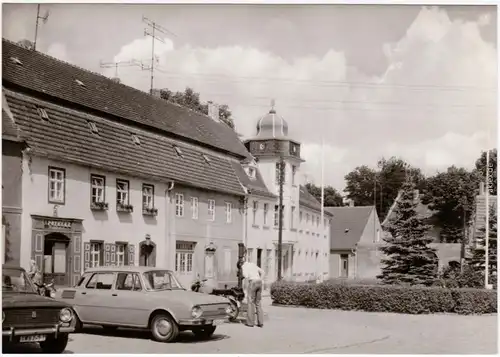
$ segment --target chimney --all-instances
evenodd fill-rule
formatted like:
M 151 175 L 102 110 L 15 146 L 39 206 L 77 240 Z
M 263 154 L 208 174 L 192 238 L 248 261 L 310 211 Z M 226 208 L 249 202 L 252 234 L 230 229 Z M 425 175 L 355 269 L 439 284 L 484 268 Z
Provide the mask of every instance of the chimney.
M 209 101 L 207 102 L 208 106 L 208 116 L 217 122 L 220 122 L 219 115 L 219 106 L 211 101 Z
M 479 189 L 479 195 L 481 196 L 485 195 L 485 184 L 484 182 L 480 182 Z
M 159 89 L 152 89 L 151 94 L 153 96 L 159 98 L 161 98 L 161 90 Z
M 112 81 L 116 83 L 121 83 L 121 82 L 120 78 L 116 77 L 111 78 Z

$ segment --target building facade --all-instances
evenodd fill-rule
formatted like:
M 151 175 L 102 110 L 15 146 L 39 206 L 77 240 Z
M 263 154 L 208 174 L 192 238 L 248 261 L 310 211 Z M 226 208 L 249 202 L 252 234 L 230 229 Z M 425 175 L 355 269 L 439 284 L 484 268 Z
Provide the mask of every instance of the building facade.
M 245 192 L 233 168 L 248 157 L 248 152 L 232 129 L 205 116 L 35 51 L 31 51 L 3 39 L 3 91 L 12 113 L 13 122 L 25 138 L 27 146 L 18 157 L 20 178 L 11 173 L 2 182 L 19 182 L 23 193 L 21 201 L 22 219 L 20 234 L 20 264 L 27 269 L 30 259 L 35 259 L 48 279 L 54 278 L 58 285 L 73 285 L 86 268 L 103 265 L 136 265 L 165 267 L 176 271 L 184 284 L 190 284 L 197 274 L 220 283 L 236 282 L 236 265 L 238 245 L 242 238 L 242 213 L 240 205 Z
M 260 177 L 270 195 L 250 195 L 248 206 L 249 218 L 246 223 L 247 235 L 247 259 L 262 264 L 262 255 L 265 249 L 265 267 L 268 271 L 268 283 L 277 280 L 278 270 L 279 199 L 281 162 L 284 166 L 283 200 L 282 261 L 282 275 L 284 279 L 302 281 L 324 279 L 328 277 L 328 250 L 329 244 L 327 227 L 330 218 L 327 214 L 321 223 L 321 204 L 299 183 L 300 165 L 304 161 L 300 155 L 300 143 L 288 137 L 288 125 L 284 119 L 276 114 L 273 107 L 269 113 L 258 120 L 256 136 L 245 141 L 245 145 L 256 161 Z
M 2 93 L 2 237 L 0 250 L 2 253 L 2 263 L 19 264 L 21 255 L 20 245 L 21 241 L 22 189 L 21 181 L 22 173 L 22 152 L 25 146 L 25 143 L 15 125 L 12 114 L 4 95 Z

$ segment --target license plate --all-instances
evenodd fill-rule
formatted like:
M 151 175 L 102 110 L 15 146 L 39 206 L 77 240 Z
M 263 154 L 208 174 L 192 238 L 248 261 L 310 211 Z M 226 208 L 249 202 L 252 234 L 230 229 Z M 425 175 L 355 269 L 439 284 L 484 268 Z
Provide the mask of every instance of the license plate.
M 221 325 L 225 323 L 225 320 L 220 319 L 218 320 L 213 320 L 213 324 L 214 326 Z
M 42 342 L 46 340 L 46 336 L 44 335 L 30 335 L 28 336 L 20 336 L 20 342 Z

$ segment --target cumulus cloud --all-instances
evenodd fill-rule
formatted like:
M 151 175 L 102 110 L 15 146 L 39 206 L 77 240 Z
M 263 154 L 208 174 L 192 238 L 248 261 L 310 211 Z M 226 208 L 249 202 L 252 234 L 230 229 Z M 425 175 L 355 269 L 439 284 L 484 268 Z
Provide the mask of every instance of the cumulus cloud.
M 404 35 L 397 42 L 384 44 L 383 49 L 388 63 L 386 72 L 378 76 L 367 75 L 349 63 L 346 55 L 333 45 L 322 57 L 306 56 L 287 61 L 273 53 L 249 46 L 198 47 L 189 45 L 178 46 L 170 39 L 155 43 L 155 54 L 158 60 L 154 87 L 181 90 L 189 86 L 200 92 L 202 99 L 230 105 L 238 131 L 246 137 L 255 134 L 255 122 L 269 110 L 271 99 L 276 99 L 276 110 L 288 121 L 290 137 L 303 143 L 302 155 L 306 162 L 300 171 L 319 184 L 321 170 L 319 144 L 323 136 L 326 144 L 325 163 L 325 182 L 339 189 L 344 187 L 344 175 L 357 166 L 364 164 L 374 166 L 382 156 L 400 156 L 429 174 L 452 165 L 472 167 L 481 150 L 496 145 L 497 55 L 493 45 L 483 40 L 479 29 L 491 21 L 489 14 L 478 17 L 476 22 L 450 19 L 445 10 L 424 7 Z M 151 57 L 151 38 L 139 38 L 124 46 L 114 56 L 115 61 L 146 60 Z M 148 91 L 150 82 L 148 73 L 135 67 L 119 68 L 119 75 L 124 83 Z M 67 56 L 64 50 L 54 44 L 51 50 L 56 57 Z M 103 69 L 104 75 L 114 76 L 114 69 Z M 491 139 L 487 145 L 487 134 Z

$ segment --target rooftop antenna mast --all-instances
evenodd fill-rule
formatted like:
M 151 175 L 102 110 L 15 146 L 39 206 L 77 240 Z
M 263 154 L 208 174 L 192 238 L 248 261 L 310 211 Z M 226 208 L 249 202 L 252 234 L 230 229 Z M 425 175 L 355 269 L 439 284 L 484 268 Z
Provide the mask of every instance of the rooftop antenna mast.
M 138 66 L 142 68 L 143 67 L 142 63 L 136 60 L 133 59 L 129 61 L 105 62 L 100 61 L 100 67 L 103 68 L 115 68 L 115 77 L 118 78 L 118 67 L 127 67 Z
M 153 93 L 154 75 L 154 65 L 159 63 L 159 59 L 154 53 L 155 39 L 165 44 L 165 42 L 162 38 L 158 37 L 156 33 L 157 31 L 164 34 L 169 34 L 175 36 L 177 36 L 167 29 L 161 26 L 155 22 L 143 16 L 142 20 L 149 28 L 144 28 L 144 36 L 151 36 L 152 40 L 151 65 L 148 67 L 144 66 L 143 69 L 149 70 L 151 74 L 150 93 L 151 94 Z
M 33 46 L 33 50 L 36 50 L 37 39 L 38 33 L 39 21 L 41 18 L 44 24 L 48 21 L 49 14 L 50 14 L 49 10 L 46 11 L 44 16 L 40 16 L 40 4 L 38 4 L 37 7 L 36 25 L 35 30 L 35 36 Z

